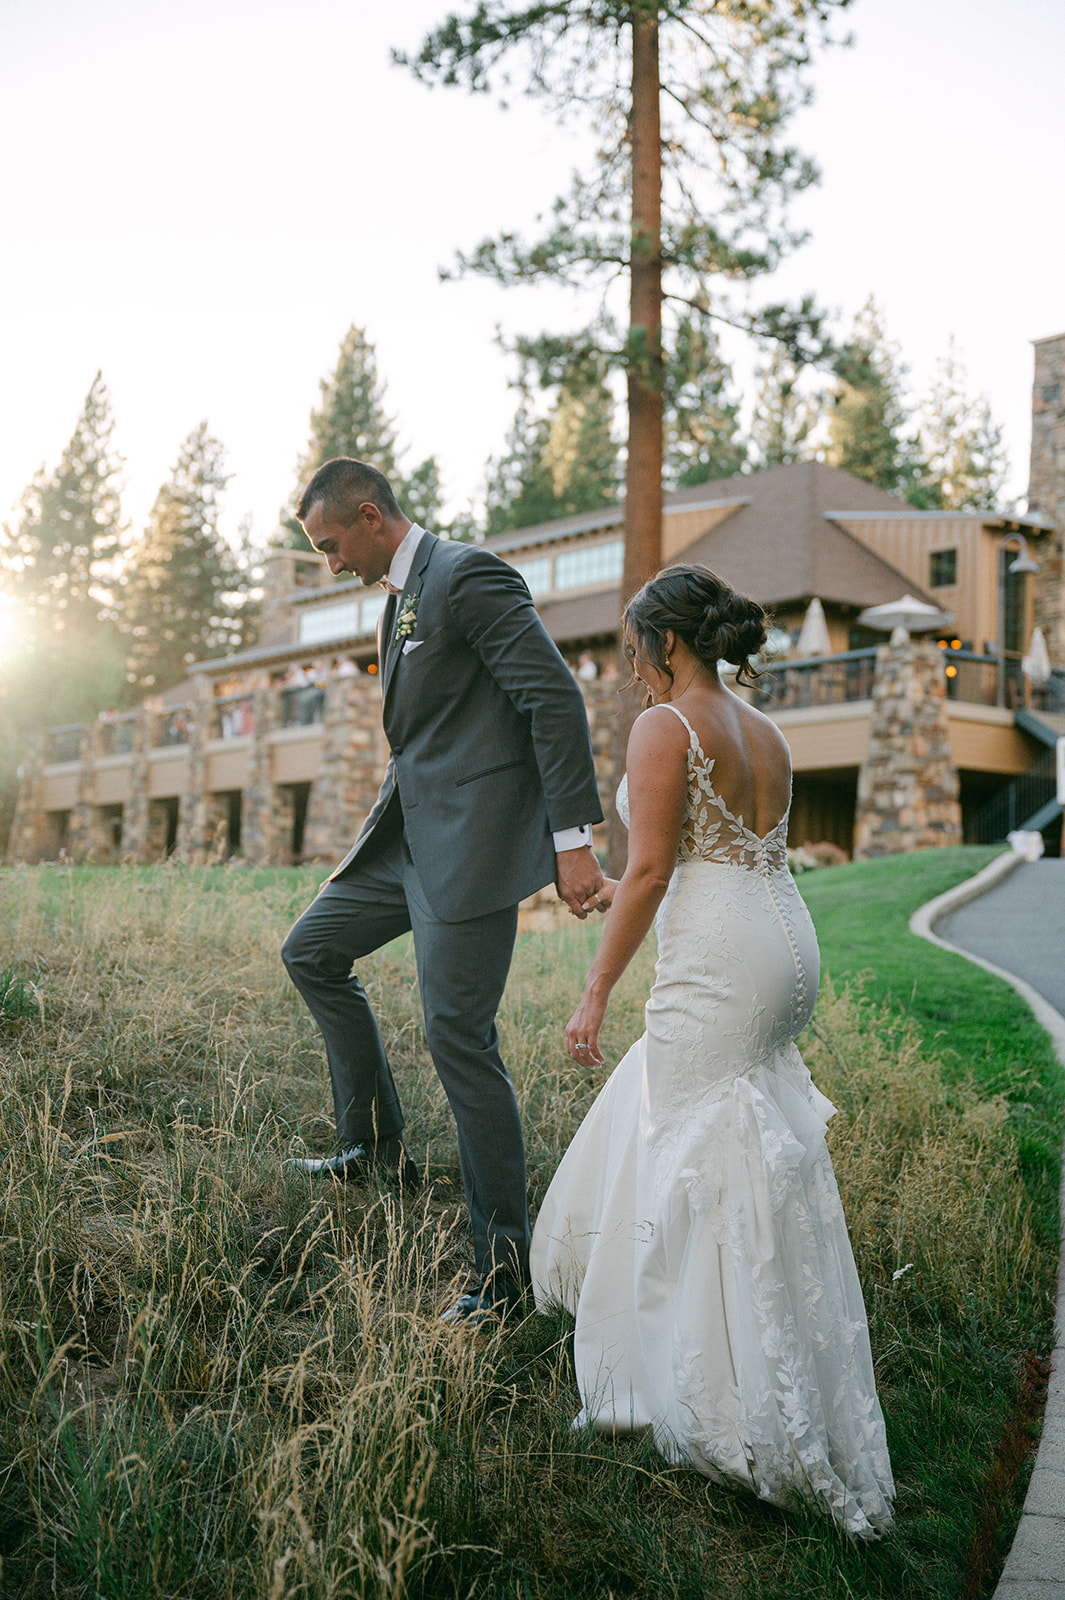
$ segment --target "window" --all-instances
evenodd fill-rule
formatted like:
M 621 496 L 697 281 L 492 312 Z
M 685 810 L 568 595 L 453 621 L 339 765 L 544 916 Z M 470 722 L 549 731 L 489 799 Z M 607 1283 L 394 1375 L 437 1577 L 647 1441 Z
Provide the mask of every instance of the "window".
M 623 540 L 611 542 L 573 551 L 558 556 L 555 561 L 555 587 L 560 590 L 619 580 L 622 575 L 624 548 Z
M 1024 650 L 1026 607 L 1026 574 L 1009 572 L 1009 564 L 1014 558 L 1011 552 L 1005 552 L 1006 567 L 1003 602 L 1005 629 L 1004 647 L 1006 651 L 1019 655 Z
M 371 598 L 347 600 L 333 605 L 306 610 L 299 619 L 299 644 L 314 644 L 345 638 L 350 638 L 373 633 L 379 616 L 384 608 L 386 598 L 385 594 L 374 594 Z
M 300 615 L 299 644 L 313 644 L 332 639 L 350 637 L 359 633 L 359 601 L 351 600 L 339 604 L 307 610 Z
M 955 585 L 957 581 L 957 549 L 935 550 L 930 553 L 930 587 L 935 588 Z
M 535 596 L 549 592 L 552 587 L 552 557 L 543 557 L 524 562 L 514 562 L 514 567 L 524 580 L 532 595 Z

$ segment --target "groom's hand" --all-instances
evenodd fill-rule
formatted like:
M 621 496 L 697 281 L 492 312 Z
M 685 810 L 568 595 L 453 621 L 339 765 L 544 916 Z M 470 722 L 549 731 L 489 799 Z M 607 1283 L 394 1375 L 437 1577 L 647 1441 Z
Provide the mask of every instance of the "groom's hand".
M 594 901 L 597 891 L 605 882 L 597 857 L 589 845 L 563 851 L 556 853 L 557 870 L 556 885 L 558 893 L 572 914 L 582 920 L 586 919 L 588 912 L 585 908 L 585 901 Z

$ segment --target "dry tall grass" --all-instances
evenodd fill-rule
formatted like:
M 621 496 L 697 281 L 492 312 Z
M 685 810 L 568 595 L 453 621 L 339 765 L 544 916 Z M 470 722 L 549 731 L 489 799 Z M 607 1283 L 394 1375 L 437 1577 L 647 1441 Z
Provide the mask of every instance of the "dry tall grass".
M 859 1557 L 817 1518 L 789 1517 L 660 1462 L 642 1441 L 590 1444 L 567 1427 L 575 1405 L 563 1322 L 535 1318 L 473 1342 L 436 1320 L 470 1260 L 453 1128 L 424 1047 L 410 952 L 400 943 L 363 965 L 407 1106 L 410 1147 L 432 1181 L 413 1201 L 370 1186 L 311 1188 L 282 1158 L 332 1138 L 320 1041 L 277 960 L 282 936 L 310 893 L 306 874 L 18 870 L 0 877 L 4 953 L 41 1008 L 0 1025 L 0 1140 L 8 1158 L 0 1195 L 1 1592 L 15 1596 L 194 1597 L 497 1596 L 953 1593 L 947 1550 L 940 1587 L 908 1588 L 928 1522 L 958 1521 L 956 1469 L 935 1455 L 953 1447 L 942 1343 L 980 1333 L 1005 1398 L 1022 1351 L 1037 1337 L 1052 1269 L 1033 1243 L 1006 1107 L 944 1084 L 911 1031 L 826 988 L 805 1053 L 840 1112 L 832 1126 L 833 1152 L 870 1308 L 901 1488 L 899 1536 Z M 600 1083 L 563 1056 L 560 1032 L 581 984 L 596 929 L 521 940 L 500 1026 L 524 1114 L 534 1201 Z M 646 951 L 625 980 L 603 1044 L 610 1060 L 639 1032 L 652 955 Z M 988 1463 L 995 1436 L 972 1440 L 967 1411 L 959 1420 L 974 1461 Z M 936 1415 L 936 1435 L 916 1468 L 921 1408 Z

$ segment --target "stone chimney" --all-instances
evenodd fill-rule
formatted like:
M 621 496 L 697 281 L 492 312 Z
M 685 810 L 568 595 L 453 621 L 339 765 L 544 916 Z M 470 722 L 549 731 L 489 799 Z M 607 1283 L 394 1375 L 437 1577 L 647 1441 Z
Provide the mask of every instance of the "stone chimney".
M 1053 665 L 1065 667 L 1065 333 L 1034 342 L 1035 357 L 1030 476 L 1027 513 L 1057 530 L 1039 543 L 1038 559 L 1040 570 L 1034 581 L 1034 621 L 1043 631 Z
M 292 598 L 297 591 L 330 585 L 332 579 L 325 561 L 310 549 L 296 550 L 285 547 L 272 547 L 266 554 L 263 562 L 264 578 L 259 640 L 260 645 L 282 645 L 295 643 L 298 637 L 298 626 Z

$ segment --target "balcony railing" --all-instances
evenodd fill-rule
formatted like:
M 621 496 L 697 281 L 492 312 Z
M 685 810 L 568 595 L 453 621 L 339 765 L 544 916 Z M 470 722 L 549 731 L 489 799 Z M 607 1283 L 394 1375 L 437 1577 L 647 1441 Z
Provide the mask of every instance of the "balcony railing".
M 254 733 L 255 726 L 254 699 L 251 694 L 236 694 L 220 698 L 216 703 L 213 737 L 229 740 L 248 736 Z
M 978 705 L 994 706 L 999 704 L 999 661 L 997 656 L 981 655 L 969 651 L 948 649 L 943 652 L 948 698 Z M 1024 674 L 1021 655 L 1011 653 L 1006 656 L 1002 673 L 1002 699 L 1005 709 L 1015 711 L 1025 708 L 1059 714 L 1065 712 L 1065 672 L 1055 668 L 1045 684 L 1032 683 Z
M 971 651 L 947 649 L 943 651 L 947 698 L 975 705 L 994 706 L 999 704 L 1000 663 L 997 656 L 982 655 Z M 1019 656 L 1008 655 L 1005 661 L 1003 677 L 1003 700 L 1006 709 L 1017 710 L 1025 704 L 1025 681 Z
M 1060 715 L 1065 714 L 1065 670 L 1054 669 L 1047 683 L 1042 685 L 1032 684 L 1030 693 L 1029 706 L 1032 711 L 1042 711 Z
M 872 699 L 876 652 L 873 647 L 828 656 L 770 662 L 759 680 L 754 694 L 754 704 L 768 711 L 814 707 Z
M 875 667 L 875 647 L 826 656 L 776 661 L 766 665 L 754 694 L 755 704 L 769 711 L 816 707 L 872 698 Z M 997 656 L 946 648 L 942 653 L 947 699 L 990 708 L 999 704 L 1000 665 Z M 1005 709 L 1018 710 L 1025 706 L 1054 713 L 1065 711 L 1065 674 L 1056 668 L 1046 685 L 1031 685 L 1024 675 L 1020 656 L 1008 655 L 1002 676 Z
M 967 842 L 990 843 L 1006 839 L 1009 832 L 1029 824 L 1043 806 L 1054 798 L 1056 791 L 1056 750 L 1047 749 L 1022 773 L 977 812 L 968 829 Z
M 321 685 L 309 684 L 283 688 L 280 692 L 280 726 L 284 728 L 311 725 L 322 722 L 325 715 L 325 689 Z
M 50 762 L 59 763 L 76 761 L 80 758 L 81 745 L 85 730 L 85 724 L 55 726 L 48 731 L 47 750 L 47 757 Z
M 105 715 L 99 736 L 98 749 L 101 755 L 110 755 L 125 754 L 132 751 L 136 721 L 136 713 L 128 713 L 123 715 L 109 716 Z
M 153 728 L 152 744 L 153 748 L 186 745 L 190 740 L 190 707 L 175 707 L 170 711 L 156 715 Z
M 873 647 L 828 656 L 770 662 L 763 671 L 754 692 L 754 703 L 770 712 L 820 707 L 867 700 L 873 697 L 876 651 Z M 999 659 L 961 650 L 942 651 L 948 700 L 991 707 L 998 705 Z M 1023 675 L 1019 658 L 1006 658 L 1005 684 L 1007 708 L 1065 714 L 1065 671 L 1056 667 L 1046 685 L 1032 685 Z M 325 689 L 319 684 L 285 686 L 279 692 L 280 727 L 291 728 L 322 723 L 325 712 Z M 237 694 L 218 699 L 212 709 L 211 737 L 228 740 L 249 736 L 255 732 L 254 696 Z M 176 707 L 152 717 L 152 748 L 178 747 L 189 743 L 191 707 Z M 126 713 L 104 720 L 97 747 L 101 755 L 116 755 L 132 751 L 138 713 Z M 86 724 L 72 724 L 52 728 L 47 732 L 46 759 L 54 764 L 79 761 Z

